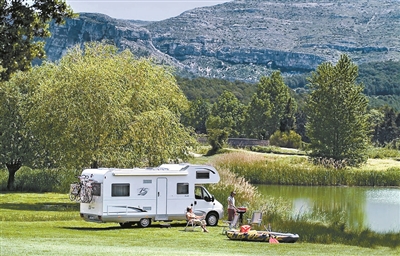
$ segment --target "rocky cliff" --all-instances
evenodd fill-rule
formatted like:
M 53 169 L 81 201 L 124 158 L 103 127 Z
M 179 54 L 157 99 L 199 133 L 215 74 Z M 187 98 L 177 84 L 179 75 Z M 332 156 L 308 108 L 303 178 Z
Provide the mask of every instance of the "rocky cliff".
M 122 49 L 128 48 L 137 56 L 151 56 L 160 63 L 176 66 L 180 72 L 188 72 L 196 76 L 214 77 L 234 80 L 257 81 L 261 75 L 267 75 L 274 69 L 279 69 L 287 74 L 312 70 L 325 61 L 335 62 L 342 53 L 346 53 L 357 63 L 391 60 L 400 61 L 400 0 L 394 0 L 269 0 L 238 0 L 214 6 L 193 9 L 173 18 L 157 22 L 145 22 L 118 20 L 99 14 L 81 14 L 79 18 L 68 20 L 65 25 L 59 26 L 51 25 L 52 37 L 46 42 L 46 51 L 50 60 L 57 60 L 65 53 L 68 47 L 90 41 L 105 41 L 113 43 Z

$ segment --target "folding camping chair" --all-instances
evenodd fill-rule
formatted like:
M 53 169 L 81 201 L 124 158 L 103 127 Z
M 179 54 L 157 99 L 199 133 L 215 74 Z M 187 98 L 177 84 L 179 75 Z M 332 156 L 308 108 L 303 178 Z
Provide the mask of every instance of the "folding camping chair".
M 262 222 L 262 215 L 263 215 L 261 211 L 255 211 L 254 213 L 253 211 L 252 218 L 250 219 L 248 219 L 248 224 L 252 226 L 253 228 L 253 225 L 258 224 L 256 225 L 260 226 Z
M 222 230 L 222 234 L 225 234 L 227 230 L 234 229 L 232 228 L 237 228 L 239 221 L 239 214 L 235 214 L 233 220 L 231 221 L 224 221 L 225 225 L 224 225 Z
M 197 224 L 196 225 L 196 220 L 194 219 L 190 219 L 192 220 L 187 220 L 187 223 L 185 227 L 184 231 L 195 231 L 196 228 L 201 228 L 201 226 Z
M 186 219 L 187 223 L 185 227 L 184 231 L 196 231 L 194 230 L 198 227 L 201 228 L 200 222 L 197 220 L 201 220 L 199 219 L 188 219 L 187 215 L 186 214 Z M 202 217 L 201 221 L 203 219 Z

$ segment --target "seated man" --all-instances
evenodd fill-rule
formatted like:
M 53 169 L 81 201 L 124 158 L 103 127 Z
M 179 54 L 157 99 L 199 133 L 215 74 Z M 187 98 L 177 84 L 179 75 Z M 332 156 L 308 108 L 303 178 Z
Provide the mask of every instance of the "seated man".
M 205 221 L 203 216 L 196 216 L 193 212 L 191 207 L 187 207 L 187 211 L 186 216 L 187 221 L 191 221 L 197 225 L 201 226 L 201 227 L 205 233 L 209 231 L 206 229 L 206 221 Z

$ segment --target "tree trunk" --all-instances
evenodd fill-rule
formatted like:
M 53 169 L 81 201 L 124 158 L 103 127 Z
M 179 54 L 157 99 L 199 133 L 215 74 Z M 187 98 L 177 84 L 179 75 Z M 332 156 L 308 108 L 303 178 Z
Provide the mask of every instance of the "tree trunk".
M 98 161 L 97 160 L 93 160 L 91 164 L 91 168 L 96 169 L 98 168 Z
M 22 165 L 21 161 L 19 160 L 14 160 L 9 163 L 6 164 L 7 170 L 8 168 L 9 175 L 8 179 L 7 188 L 8 190 L 12 190 L 14 189 L 15 173 L 19 170 Z

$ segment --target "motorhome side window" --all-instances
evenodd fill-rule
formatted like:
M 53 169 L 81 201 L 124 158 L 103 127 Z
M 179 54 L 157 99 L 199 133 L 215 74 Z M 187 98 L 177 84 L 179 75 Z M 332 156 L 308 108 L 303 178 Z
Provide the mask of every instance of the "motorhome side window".
M 196 174 L 196 179 L 210 179 L 210 172 L 208 171 L 197 171 Z
M 92 185 L 92 195 L 95 196 L 101 196 L 101 183 L 94 183 L 90 184 Z
M 129 197 L 130 195 L 130 184 L 112 184 L 112 197 Z
M 177 183 L 177 194 L 189 194 L 189 183 Z

